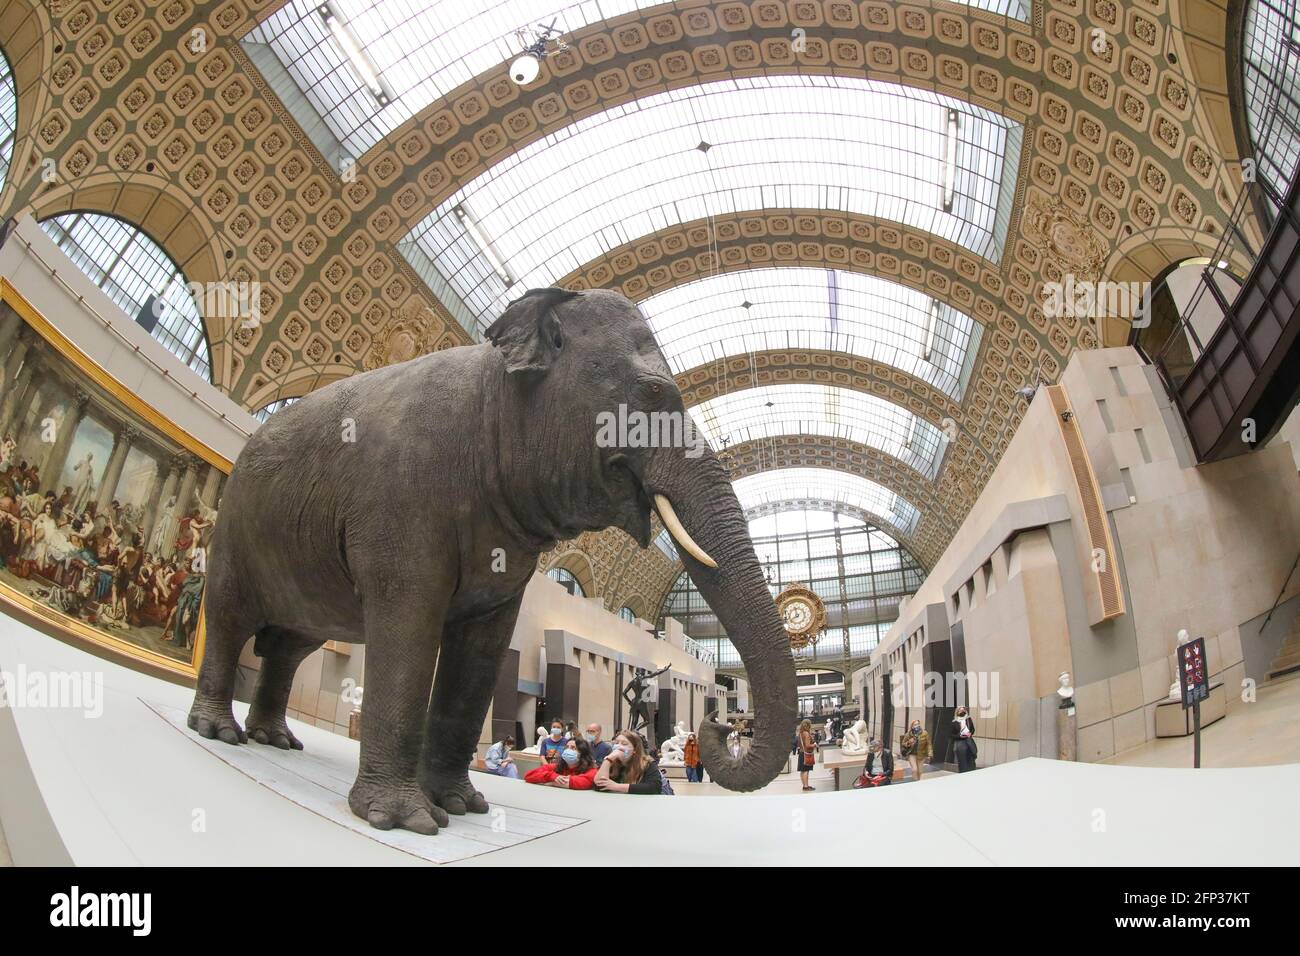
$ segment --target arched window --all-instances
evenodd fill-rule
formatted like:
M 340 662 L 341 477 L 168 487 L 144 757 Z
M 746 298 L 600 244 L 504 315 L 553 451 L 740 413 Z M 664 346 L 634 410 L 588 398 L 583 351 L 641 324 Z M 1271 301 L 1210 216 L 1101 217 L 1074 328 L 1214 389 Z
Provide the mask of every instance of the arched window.
M 206 380 L 212 379 L 209 346 L 197 303 L 186 287 L 186 280 L 178 265 L 150 238 L 131 224 L 110 216 L 87 213 L 68 213 L 47 218 L 40 225 L 74 263 L 132 319 Z
M 573 596 L 585 597 L 585 593 L 574 575 L 566 569 L 559 567 L 553 567 L 546 572 L 547 577 L 565 587 Z
M 17 101 L 16 86 L 10 65 L 6 56 L 0 51 L 0 191 L 6 183 L 14 149 L 17 124 Z
M 296 397 L 282 399 L 271 403 L 253 413 L 253 417 L 257 419 L 260 423 L 264 423 L 274 414 L 280 410 L 300 400 Z
M 1242 77 L 1247 127 L 1258 177 L 1266 181 L 1283 196 L 1300 155 L 1300 70 L 1295 69 L 1300 55 L 1300 30 L 1297 26 L 1297 0 L 1250 0 L 1245 8 L 1242 38 Z
M 624 605 L 619 612 L 619 617 L 623 620 L 629 623 L 635 623 L 636 616 L 630 607 Z

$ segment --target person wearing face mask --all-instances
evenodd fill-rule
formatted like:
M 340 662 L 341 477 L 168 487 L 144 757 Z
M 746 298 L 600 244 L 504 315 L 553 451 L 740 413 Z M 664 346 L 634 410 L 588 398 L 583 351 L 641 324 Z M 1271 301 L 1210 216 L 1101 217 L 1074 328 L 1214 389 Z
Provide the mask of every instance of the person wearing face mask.
M 952 735 L 955 742 L 954 746 L 955 756 L 959 773 L 963 773 L 976 768 L 975 763 L 978 753 L 974 738 L 974 722 L 965 706 L 960 706 L 956 709 L 952 726 Z
M 590 746 L 580 737 L 564 742 L 551 762 L 528 771 L 524 778 L 526 782 L 575 790 L 592 790 L 598 768 L 592 758 Z
M 656 761 L 650 758 L 640 735 L 633 732 L 621 732 L 614 737 L 613 749 L 598 771 L 594 781 L 596 789 L 606 793 L 659 794 L 664 793 L 663 780 Z
M 588 725 L 583 736 L 592 749 L 593 759 L 599 767 L 612 750 L 612 745 L 601 738 L 602 728 L 600 724 L 593 723 Z
M 565 744 L 564 733 L 564 725 L 561 720 L 556 719 L 551 722 L 550 735 L 541 741 L 539 747 L 539 753 L 542 759 L 543 766 L 553 759 L 557 751 L 562 750 Z
M 900 742 L 900 752 L 908 760 L 913 772 L 913 781 L 921 781 L 923 764 L 929 760 L 931 755 L 931 743 L 928 733 L 924 730 L 920 719 L 914 719 L 909 729 Z

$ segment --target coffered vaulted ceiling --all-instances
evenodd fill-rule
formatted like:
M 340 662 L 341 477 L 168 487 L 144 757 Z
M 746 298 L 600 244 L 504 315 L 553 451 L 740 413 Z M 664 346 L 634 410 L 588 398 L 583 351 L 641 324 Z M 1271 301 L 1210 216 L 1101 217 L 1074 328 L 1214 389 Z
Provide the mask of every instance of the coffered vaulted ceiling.
M 1212 250 L 1240 180 L 1227 94 L 1226 11 L 1211 0 L 1038 1 L 1022 21 L 1020 4 L 824 0 L 583 4 L 562 11 L 569 49 L 545 60 L 538 81 L 521 89 L 505 73 L 512 48 L 508 16 L 530 17 L 536 4 L 504 3 L 501 24 L 457 21 L 445 30 L 445 50 L 401 50 L 389 107 L 368 110 L 352 79 L 306 50 L 292 63 L 325 124 L 307 131 L 285 105 L 291 89 L 257 68 L 240 38 L 272 42 L 302 11 L 282 2 L 158 0 L 2 0 L 0 30 L 19 92 L 18 133 L 0 212 L 44 217 L 71 210 L 116 214 L 148 231 L 193 280 L 257 280 L 263 286 L 263 324 L 252 330 L 208 320 L 214 383 L 253 410 L 407 353 L 470 343 L 475 298 L 420 267 L 417 245 L 432 263 L 444 248 L 424 238 L 451 201 L 512 180 L 513 163 L 609 128 L 616 115 L 685 116 L 703 90 L 731 91 L 732 116 L 752 116 L 757 96 L 833 101 L 868 91 L 901 122 L 918 122 L 896 103 L 954 105 L 1008 163 L 1004 209 L 978 176 L 994 167 L 971 152 L 966 190 L 987 204 L 951 220 L 906 209 L 907 169 L 873 171 L 871 153 L 846 151 L 851 186 L 894 195 L 862 202 L 827 192 L 810 156 L 808 190 L 763 190 L 694 208 L 667 190 L 678 215 L 626 209 L 593 243 L 578 231 L 560 254 L 527 267 L 559 285 L 616 288 L 653 311 L 689 283 L 771 287 L 770 270 L 860 291 L 860 317 L 871 313 L 872 289 L 901 286 L 898 314 L 918 316 L 932 299 L 974 345 L 967 367 L 890 359 L 915 333 L 903 322 L 889 341 L 739 339 L 730 346 L 682 336 L 677 378 L 691 407 L 740 409 L 749 390 L 836 397 L 836 407 L 891 408 L 902 428 L 943 433 L 937 467 L 861 429 L 780 431 L 777 419 L 738 435 L 726 452 L 738 477 L 777 468 L 814 467 L 867 477 L 920 512 L 915 527 L 894 530 L 927 567 L 938 557 L 992 471 L 1022 412 L 1014 391 L 1040 374 L 1053 381 L 1075 349 L 1127 341 L 1126 324 L 1046 317 L 1040 307 L 1043 284 L 1063 277 L 1144 279 L 1180 259 Z M 608 586 L 652 605 L 671 583 L 672 563 L 660 554 L 642 581 Z M 317 146 L 326 128 L 357 163 L 347 176 Z M 624 539 L 607 535 L 586 550 L 625 564 Z M 562 232 L 565 203 L 582 204 L 578 187 L 546 211 Z M 738 131 L 755 127 L 711 116 L 701 121 Z M 902 140 L 874 144 L 882 157 Z

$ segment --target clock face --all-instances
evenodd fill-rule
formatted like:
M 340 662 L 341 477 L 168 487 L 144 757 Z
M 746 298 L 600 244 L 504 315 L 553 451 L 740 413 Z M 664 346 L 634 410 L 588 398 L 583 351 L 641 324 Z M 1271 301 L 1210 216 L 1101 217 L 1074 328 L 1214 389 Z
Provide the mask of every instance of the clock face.
M 793 599 L 787 602 L 784 611 L 784 621 L 787 631 L 796 632 L 803 632 L 813 620 L 814 613 L 810 603 L 802 599 Z
M 786 588 L 776 599 L 777 608 L 790 639 L 792 647 L 801 648 L 816 641 L 818 634 L 824 629 L 826 622 L 826 613 L 820 598 L 806 586 L 796 584 Z

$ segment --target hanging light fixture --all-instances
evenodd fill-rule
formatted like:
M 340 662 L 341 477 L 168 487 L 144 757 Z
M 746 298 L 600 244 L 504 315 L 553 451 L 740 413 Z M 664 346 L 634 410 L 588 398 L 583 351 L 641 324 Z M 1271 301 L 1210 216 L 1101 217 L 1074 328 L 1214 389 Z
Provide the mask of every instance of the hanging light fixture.
M 957 110 L 949 108 L 947 113 L 945 141 L 944 145 L 942 195 L 942 208 L 944 212 L 951 212 L 954 204 L 955 192 L 956 160 L 958 143 L 959 123 L 959 115 Z
M 463 205 L 459 204 L 452 208 L 456 218 L 478 248 L 479 251 L 492 267 L 493 271 L 507 288 L 511 287 L 516 281 L 476 222 Z
M 386 106 L 390 101 L 390 97 L 374 65 L 366 55 L 352 32 L 335 10 L 332 4 L 327 3 L 318 7 L 317 11 L 339 47 L 347 58 L 352 69 L 359 80 L 363 83 L 380 106 Z
M 556 20 L 534 32 L 530 40 L 525 30 L 516 31 L 516 35 L 524 47 L 523 51 L 510 65 L 509 74 L 512 81 L 520 86 L 526 86 L 535 81 L 540 74 L 541 61 L 548 56 L 568 49 L 567 45 L 562 39 L 554 38 Z

